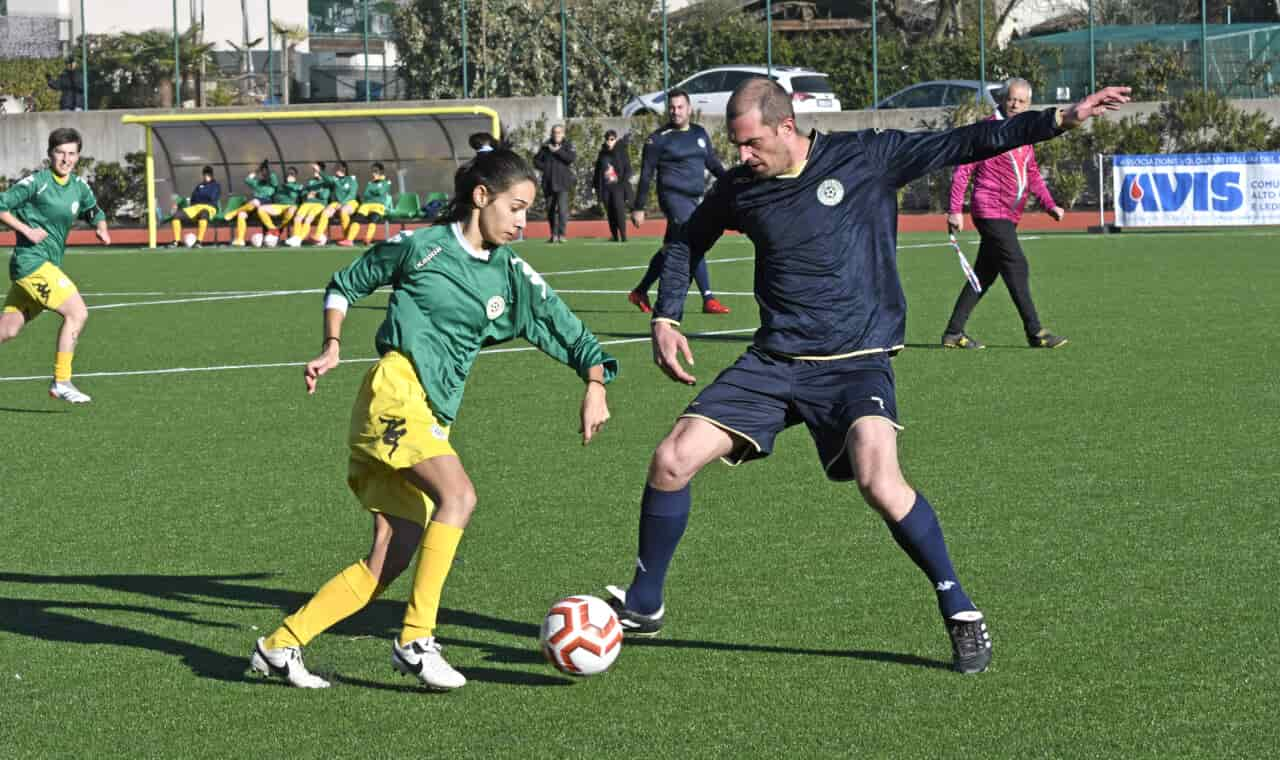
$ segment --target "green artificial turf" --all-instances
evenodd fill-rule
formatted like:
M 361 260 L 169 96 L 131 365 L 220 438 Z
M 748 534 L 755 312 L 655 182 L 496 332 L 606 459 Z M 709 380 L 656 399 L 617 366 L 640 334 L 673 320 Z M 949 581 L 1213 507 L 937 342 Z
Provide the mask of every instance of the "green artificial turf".
M 695 479 L 693 519 L 668 576 L 669 625 L 658 640 L 630 640 L 609 674 L 575 681 L 544 664 L 534 642 L 540 618 L 556 598 L 630 580 L 640 494 L 650 453 L 696 391 L 667 381 L 652 365 L 645 318 L 625 301 L 656 241 L 523 243 L 518 248 L 620 359 L 623 371 L 608 393 L 613 418 L 598 441 L 583 449 L 577 431 L 581 381 L 537 351 L 495 352 L 478 358 L 452 438 L 479 492 L 479 506 L 445 590 L 439 638 L 470 684 L 454 694 L 428 694 L 390 671 L 389 638 L 397 633 L 410 578 L 306 649 L 308 666 L 335 682 L 329 691 L 303 691 L 245 676 L 251 644 L 369 546 L 369 519 L 345 488 L 345 436 L 351 401 L 367 367 L 386 295 L 376 294 L 349 313 L 342 365 L 308 398 L 300 375 L 320 341 L 320 287 L 358 250 L 70 250 L 65 267 L 94 308 L 76 358 L 77 384 L 95 400 L 76 408 L 46 397 L 57 318 L 42 317 L 0 351 L 0 757 L 1008 757 L 1260 757 L 1276 752 L 1280 678 L 1277 593 L 1280 365 L 1271 335 L 1280 321 L 1278 235 L 1249 232 L 1027 236 L 1034 294 L 1045 325 L 1072 340 L 1060 351 L 1030 351 L 1003 284 L 978 306 L 968 331 L 990 346 L 982 352 L 942 351 L 936 344 L 963 279 L 943 236 L 903 235 L 899 263 L 908 300 L 907 349 L 896 360 L 903 471 L 938 509 L 961 580 L 989 617 L 997 650 L 990 672 L 966 678 L 947 671 L 950 652 L 928 585 L 851 485 L 827 483 L 805 431 L 783 433 L 772 458 L 735 469 L 713 464 Z M 749 244 L 730 237 L 710 253 L 712 281 L 732 315 L 703 316 L 692 298 L 685 326 L 692 340 L 700 386 L 739 355 L 756 323 Z

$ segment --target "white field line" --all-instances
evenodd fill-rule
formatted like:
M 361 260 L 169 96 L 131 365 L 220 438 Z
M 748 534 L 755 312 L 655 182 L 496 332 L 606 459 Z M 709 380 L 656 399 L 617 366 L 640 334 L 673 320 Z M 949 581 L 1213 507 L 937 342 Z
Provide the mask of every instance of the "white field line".
M 82 292 L 85 297 L 170 296 L 193 296 L 189 298 L 175 298 L 171 300 L 149 301 L 93 305 L 90 309 L 124 308 L 133 306 L 181 304 L 207 301 L 236 300 L 249 298 L 322 293 L 324 289 L 299 289 L 295 290 L 273 290 L 257 291 L 249 290 L 172 292 L 158 291 L 116 292 Z M 542 273 L 543 277 L 642 270 L 647 269 L 647 265 L 641 265 L 554 271 Z M 712 259 L 707 259 L 708 264 L 737 263 L 754 260 L 754 256 Z M 948 243 L 931 243 L 899 246 L 898 249 L 949 247 Z M 598 294 L 618 294 L 619 291 L 564 290 L 556 289 L 559 293 Z M 754 295 L 751 293 L 739 293 L 724 292 L 723 295 Z M 1039 240 L 1038 236 L 1024 236 L 1021 240 Z M 620 291 L 625 294 L 630 291 Z
M 303 367 L 307 360 L 288 362 L 222 365 L 199 367 L 182 367 L 142 370 L 87 372 L 77 372 L 75 378 L 139 376 L 178 374 L 253 369 L 260 369 L 290 367 Z M 756 328 L 752 327 L 690 333 L 688 337 L 694 338 L 707 336 L 752 333 Z M 537 351 L 532 345 L 522 347 L 482 349 L 480 355 L 515 353 Z M 51 377 L 46 374 L 34 376 L 0 376 L 0 382 L 30 381 L 39 380 L 48 381 Z M 649 337 L 610 340 L 599 342 L 602 346 L 649 342 Z M 371 363 L 377 361 L 379 357 L 363 357 L 354 359 L 343 359 L 341 363 L 348 364 Z

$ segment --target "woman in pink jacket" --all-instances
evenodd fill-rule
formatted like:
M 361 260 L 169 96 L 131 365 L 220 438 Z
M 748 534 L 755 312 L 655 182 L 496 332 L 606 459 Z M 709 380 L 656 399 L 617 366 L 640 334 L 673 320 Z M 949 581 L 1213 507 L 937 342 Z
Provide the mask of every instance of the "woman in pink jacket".
M 1050 216 L 1060 222 L 1065 212 L 1053 200 L 1041 176 L 1031 144 L 982 161 L 957 167 L 954 173 L 947 220 L 949 231 L 955 233 L 961 230 L 963 201 L 971 175 L 974 182 L 971 209 L 974 225 L 982 238 L 974 268 L 983 289 L 976 293 L 967 283 L 959 295 L 942 338 L 942 346 L 950 348 L 981 349 L 983 344 L 967 335 L 964 329 L 971 312 L 998 276 L 1002 276 L 1022 320 L 1029 345 L 1035 348 L 1055 348 L 1067 343 L 1067 339 L 1050 333 L 1041 326 L 1030 292 L 1028 263 L 1017 238 L 1016 229 L 1031 190 Z M 991 119 L 1009 118 L 1026 110 L 1030 103 L 1031 87 L 1025 79 L 1011 78 L 1000 93 L 1000 110 Z

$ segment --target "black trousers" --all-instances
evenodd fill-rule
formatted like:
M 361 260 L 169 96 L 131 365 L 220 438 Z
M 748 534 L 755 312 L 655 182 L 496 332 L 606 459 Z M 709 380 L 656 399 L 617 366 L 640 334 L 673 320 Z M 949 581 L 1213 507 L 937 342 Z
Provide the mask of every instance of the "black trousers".
M 945 332 L 949 334 L 962 333 L 972 311 L 998 277 L 1003 277 L 1005 284 L 1023 322 L 1025 334 L 1033 338 L 1042 328 L 1031 296 L 1029 284 L 1029 265 L 1016 236 L 1016 226 L 1012 221 L 1000 219 L 975 219 L 973 223 L 982 238 L 974 268 L 983 292 L 977 293 L 966 283 L 959 294 Z
M 547 216 L 551 231 L 551 235 L 564 237 L 569 216 L 569 192 L 545 190 L 547 205 Z
M 601 200 L 602 204 L 605 208 L 612 240 L 627 241 L 625 189 L 620 182 L 614 185 L 605 187 Z

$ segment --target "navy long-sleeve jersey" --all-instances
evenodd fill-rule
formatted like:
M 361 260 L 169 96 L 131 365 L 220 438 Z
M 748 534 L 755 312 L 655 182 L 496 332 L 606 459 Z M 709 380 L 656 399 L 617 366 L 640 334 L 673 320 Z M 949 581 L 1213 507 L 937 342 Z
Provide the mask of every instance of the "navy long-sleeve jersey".
M 944 132 L 860 131 L 813 135 L 805 167 L 795 177 L 756 178 L 745 165 L 731 170 L 696 209 L 688 224 L 688 238 L 669 241 L 654 318 L 680 321 L 691 269 L 726 229 L 745 233 L 755 246 L 754 292 L 762 321 L 753 343 L 767 352 L 794 357 L 832 357 L 900 350 L 904 342 L 906 305 L 896 265 L 897 190 L 909 182 L 943 166 L 973 162 L 1056 136 L 1055 109 L 1023 113 L 1009 120 L 988 121 Z
M 191 205 L 202 204 L 217 206 L 220 198 L 220 184 L 215 180 L 208 182 L 200 182 L 193 190 L 189 200 Z
M 659 206 L 668 218 L 680 222 L 689 218 L 702 196 L 706 187 L 704 171 L 710 171 L 718 180 L 726 175 L 726 170 L 714 152 L 710 136 L 701 125 L 692 124 L 682 131 L 669 124 L 648 136 L 642 150 L 642 166 L 634 206 L 634 210 L 643 210 L 647 204 L 650 184 L 656 174 Z

